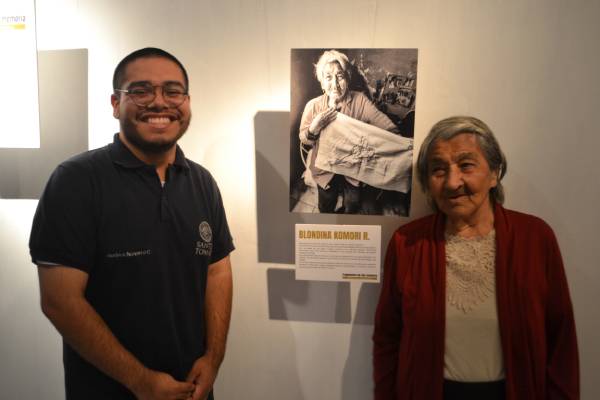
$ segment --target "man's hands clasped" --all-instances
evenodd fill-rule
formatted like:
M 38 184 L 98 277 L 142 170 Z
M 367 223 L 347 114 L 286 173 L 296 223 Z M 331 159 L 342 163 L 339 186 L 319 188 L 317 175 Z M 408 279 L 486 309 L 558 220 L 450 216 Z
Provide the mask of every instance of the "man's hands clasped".
M 218 368 L 214 364 L 209 356 L 206 355 L 198 359 L 197 359 L 187 377 L 185 382 L 190 382 L 195 384 L 195 389 L 191 400 L 205 400 L 212 389 L 216 377 Z
M 150 370 L 146 370 L 143 375 L 138 379 L 138 383 L 132 389 L 135 395 L 138 400 L 203 400 L 207 399 L 216 378 L 217 370 L 207 355 L 197 359 L 187 377 L 185 382 L 178 381 L 170 375 L 166 373 Z

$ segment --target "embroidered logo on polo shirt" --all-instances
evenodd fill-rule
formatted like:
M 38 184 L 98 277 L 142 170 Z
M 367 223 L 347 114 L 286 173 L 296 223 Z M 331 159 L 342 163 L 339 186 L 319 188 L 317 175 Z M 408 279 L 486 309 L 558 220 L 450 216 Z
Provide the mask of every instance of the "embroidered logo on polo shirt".
M 209 223 L 203 220 L 199 225 L 198 229 L 199 235 L 202 240 L 197 241 L 196 244 L 195 254 L 203 256 L 210 256 L 212 253 L 212 230 Z
M 212 240 L 212 231 L 210 225 L 205 221 L 204 221 L 200 223 L 199 228 L 199 233 L 201 238 L 206 242 L 211 242 Z

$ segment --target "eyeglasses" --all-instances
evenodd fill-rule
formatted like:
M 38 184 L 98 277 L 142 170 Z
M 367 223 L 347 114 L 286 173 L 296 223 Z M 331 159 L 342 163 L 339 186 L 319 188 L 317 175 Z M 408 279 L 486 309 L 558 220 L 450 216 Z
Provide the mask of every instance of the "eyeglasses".
M 166 84 L 162 85 L 139 85 L 133 86 L 127 89 L 120 89 L 114 88 L 115 92 L 126 93 L 136 105 L 140 107 L 146 107 L 154 101 L 156 97 L 156 88 L 161 88 L 162 96 L 166 104 L 171 107 L 179 107 L 185 101 L 188 96 L 188 92 L 182 86 L 175 84 Z

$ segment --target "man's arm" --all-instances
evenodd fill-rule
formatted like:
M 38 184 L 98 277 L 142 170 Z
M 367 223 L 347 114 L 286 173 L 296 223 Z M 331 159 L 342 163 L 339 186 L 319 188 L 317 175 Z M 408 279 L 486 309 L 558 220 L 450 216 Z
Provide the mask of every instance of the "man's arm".
M 194 390 L 194 384 L 176 381 L 169 375 L 148 369 L 123 347 L 100 316 L 84 297 L 88 274 L 78 269 L 62 266 L 48 266 L 40 264 L 38 268 L 42 310 L 66 341 L 72 347 L 85 359 L 107 375 L 120 382 L 134 393 L 138 399 L 168 399 L 183 398 Z
M 230 319 L 232 300 L 232 274 L 230 256 L 226 257 L 208 266 L 208 271 L 205 300 L 206 338 L 207 346 L 206 353 L 195 362 L 186 380 L 196 384 L 193 400 L 202 400 L 206 398 L 212 387 L 225 354 L 226 342 Z

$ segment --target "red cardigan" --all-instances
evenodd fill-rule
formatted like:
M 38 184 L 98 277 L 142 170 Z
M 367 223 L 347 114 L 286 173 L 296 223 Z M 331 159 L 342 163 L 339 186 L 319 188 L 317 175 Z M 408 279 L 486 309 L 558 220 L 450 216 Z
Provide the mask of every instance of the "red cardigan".
M 579 399 L 579 372 L 577 343 L 572 307 L 560 252 L 553 230 L 542 219 L 495 206 L 496 252 L 496 286 L 497 306 L 506 379 L 506 398 L 510 400 L 557 399 Z M 399 228 L 394 234 L 389 244 L 385 261 L 382 290 L 376 312 L 374 334 L 374 375 L 376 400 L 397 400 L 401 399 L 430 400 L 442 399 L 445 337 L 445 285 L 446 273 L 444 231 L 446 218 L 439 213 L 412 222 Z

